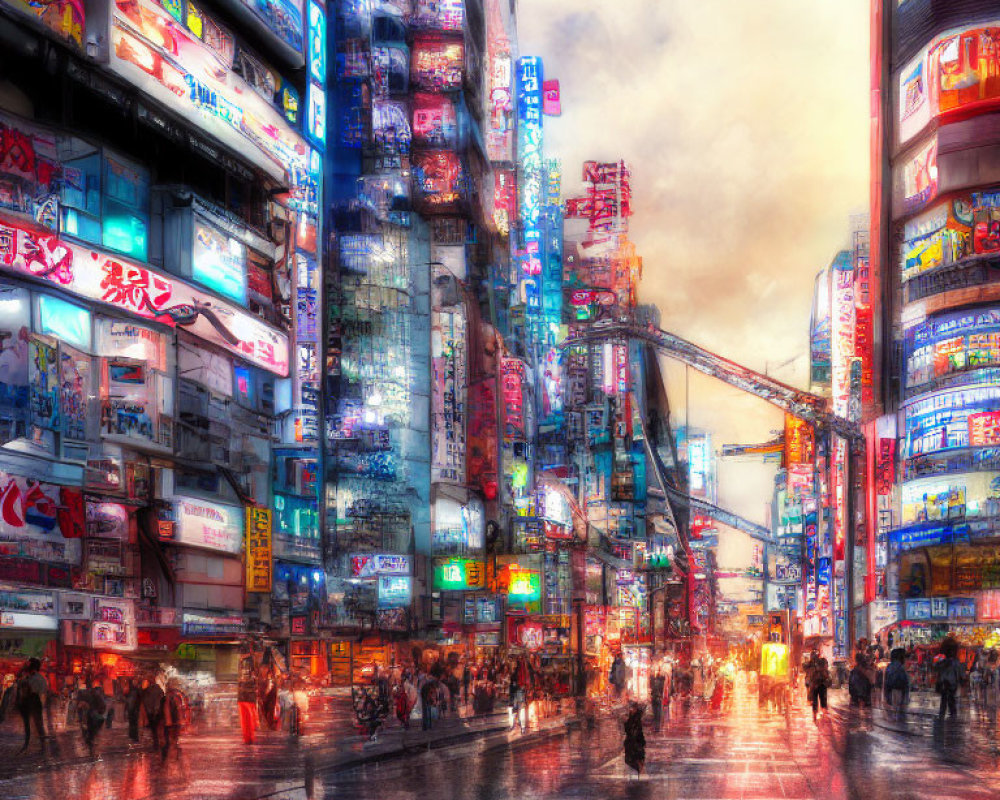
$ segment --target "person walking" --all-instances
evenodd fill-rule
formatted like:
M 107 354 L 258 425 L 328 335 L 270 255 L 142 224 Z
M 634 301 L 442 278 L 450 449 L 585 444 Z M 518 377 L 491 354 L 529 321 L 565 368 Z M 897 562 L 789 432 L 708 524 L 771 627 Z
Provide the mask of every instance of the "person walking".
M 891 650 L 890 657 L 890 663 L 886 669 L 883 682 L 885 705 L 891 710 L 897 713 L 901 712 L 909 702 L 910 682 L 905 667 L 905 651 L 902 647 Z
M 42 715 L 45 697 L 48 693 L 48 686 L 44 678 L 40 673 L 41 663 L 38 658 L 29 658 L 22 670 L 16 682 L 15 689 L 15 705 L 22 719 L 24 730 L 24 742 L 19 752 L 24 753 L 30 744 L 30 728 L 33 723 L 40 745 L 43 749 L 46 736 Z
M 663 701 L 665 686 L 665 678 L 662 674 L 660 668 L 656 667 L 652 675 L 649 680 L 649 690 L 652 714 L 653 720 L 658 729 L 661 722 Z
M 422 730 L 432 730 L 435 711 L 438 701 L 438 682 L 435 678 L 428 676 L 420 690 L 422 710 Z
M 469 699 L 469 690 L 471 682 L 472 672 L 467 660 L 464 664 L 462 672 L 462 688 L 463 704 L 468 705 Z
M 874 681 L 874 676 L 868 665 L 866 655 L 860 651 L 856 653 L 856 662 L 848 678 L 848 687 L 851 706 L 871 707 L 871 698 Z
M 612 688 L 614 699 L 618 700 L 620 699 L 626 683 L 626 666 L 624 660 L 620 652 L 615 655 L 609 671 L 609 683 Z
M 178 681 L 175 677 L 169 681 L 164 703 L 164 739 L 161 752 L 163 760 L 166 760 L 171 744 L 179 756 L 179 737 L 182 729 L 188 722 L 188 701 L 180 689 Z
M 811 661 L 807 674 L 808 698 L 812 707 L 814 722 L 821 707 L 824 713 L 827 709 L 828 688 L 832 682 L 827 659 L 817 657 L 815 661 Z
M 145 717 L 146 725 L 150 730 L 153 741 L 154 750 L 160 751 L 161 747 L 161 740 L 164 733 L 162 729 L 163 721 L 163 708 L 165 695 L 158 676 L 149 679 L 141 694 L 141 716 Z
M 128 735 L 131 742 L 135 743 L 139 743 L 139 723 L 142 704 L 140 690 L 135 679 L 131 678 L 127 678 L 124 694 L 124 707 L 128 730 Z
M 252 648 L 249 642 L 242 642 L 238 668 L 237 699 L 242 736 L 244 744 L 254 744 L 256 739 L 258 686 L 257 673 Z
M 958 643 L 954 638 L 946 637 L 942 642 L 940 648 L 941 659 L 935 662 L 936 680 L 935 688 L 940 696 L 939 719 L 943 719 L 946 712 L 952 717 L 956 717 L 957 711 L 956 697 L 959 687 L 963 683 L 965 675 L 964 665 L 957 659 Z
M 95 750 L 98 734 L 105 725 L 108 708 L 107 700 L 99 679 L 95 678 L 90 681 L 90 687 L 81 692 L 78 697 L 78 705 L 83 739 L 92 757 Z
M 645 749 L 646 742 L 642 725 L 642 719 L 644 707 L 635 702 L 631 702 L 630 711 L 624 723 L 624 757 L 625 763 L 636 771 L 637 775 L 641 774 L 644 768 L 646 754 Z

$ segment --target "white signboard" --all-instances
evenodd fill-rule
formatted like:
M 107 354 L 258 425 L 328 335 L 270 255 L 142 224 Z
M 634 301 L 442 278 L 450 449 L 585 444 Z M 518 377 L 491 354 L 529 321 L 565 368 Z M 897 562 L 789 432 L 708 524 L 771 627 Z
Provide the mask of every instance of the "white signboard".
M 244 515 L 241 508 L 207 501 L 196 498 L 176 496 L 174 501 L 175 520 L 173 541 L 180 544 L 220 551 L 238 555 L 242 551 L 244 528 Z

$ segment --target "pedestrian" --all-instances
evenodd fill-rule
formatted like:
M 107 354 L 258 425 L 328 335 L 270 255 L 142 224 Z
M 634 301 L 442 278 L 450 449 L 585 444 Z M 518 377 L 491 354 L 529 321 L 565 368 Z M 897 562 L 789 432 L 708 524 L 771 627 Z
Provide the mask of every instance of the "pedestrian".
M 179 737 L 182 729 L 189 721 L 188 701 L 180 689 L 178 680 L 174 678 L 169 681 L 164 703 L 164 739 L 161 754 L 165 761 L 172 744 L 179 756 Z
M 462 672 L 462 690 L 463 702 L 466 706 L 469 701 L 469 688 L 470 686 L 472 673 L 467 660 L 464 664 Z
M 141 711 L 141 693 L 135 678 L 127 678 L 124 694 L 124 707 L 128 728 L 128 735 L 131 742 L 135 743 L 139 743 L 139 723 Z
M 658 728 L 661 721 L 663 700 L 665 688 L 665 678 L 661 673 L 660 667 L 657 665 L 649 681 L 649 689 L 652 712 L 652 717 Z
M 424 683 L 420 691 L 422 708 L 422 730 L 432 730 L 435 710 L 438 698 L 438 682 L 433 678 L 429 677 Z
M 828 688 L 832 682 L 827 659 L 818 657 L 812 662 L 807 672 L 808 698 L 812 708 L 814 721 L 816 720 L 820 707 L 825 713 L 827 706 Z
M 99 731 L 104 727 L 108 710 L 107 700 L 99 679 L 95 678 L 90 681 L 90 687 L 82 691 L 78 696 L 78 706 L 83 739 L 89 751 L 93 756 Z
M 21 671 L 16 683 L 15 705 L 22 719 L 24 730 L 24 742 L 19 752 L 27 751 L 30 741 L 30 727 L 33 722 L 40 745 L 44 750 L 44 741 L 46 737 L 42 715 L 45 697 L 48 693 L 48 686 L 44 678 L 40 673 L 41 662 L 35 657 L 28 659 Z
M 151 733 L 154 750 L 160 750 L 164 732 L 162 728 L 163 724 L 163 709 L 165 694 L 158 675 L 147 680 L 141 694 L 141 706 L 140 713 Z
M 239 712 L 242 736 L 244 744 L 254 744 L 256 739 L 257 715 L 257 676 L 252 647 L 249 642 L 243 642 L 240 647 L 237 689 L 237 701 Z
M 940 646 L 940 658 L 935 662 L 936 680 L 935 688 L 940 697 L 939 718 L 943 719 L 946 712 L 952 717 L 956 716 L 957 711 L 956 698 L 959 687 L 963 683 L 965 675 L 964 665 L 957 659 L 958 645 L 956 640 L 949 636 L 944 639 Z
M 509 688 L 509 697 L 512 710 L 511 731 L 516 723 L 519 727 L 520 732 L 523 733 L 525 728 L 524 721 L 522 717 L 522 708 L 526 694 L 524 687 L 519 683 L 520 679 L 516 670 L 511 673 Z
M 856 662 L 848 677 L 848 687 L 851 706 L 871 707 L 871 695 L 874 682 L 866 657 L 863 652 L 857 652 L 855 658 Z
M 626 683 L 626 665 L 619 651 L 614 657 L 609 673 L 609 684 L 611 685 L 614 697 L 616 700 L 620 699 Z
M 642 718 L 644 710 L 643 706 L 635 702 L 631 702 L 630 711 L 624 723 L 624 759 L 626 764 L 636 770 L 636 774 L 641 774 L 644 768 L 645 758 L 645 738 L 642 725 Z
M 16 685 L 17 681 L 16 676 L 12 673 L 7 673 L 3 679 L 2 688 L 0 688 L 0 723 L 2 723 L 10 712 L 15 707 L 16 693 Z
M 890 709 L 897 712 L 901 711 L 909 701 L 910 682 L 905 667 L 905 650 L 901 648 L 894 648 L 890 654 L 890 662 L 885 671 L 883 682 L 885 702 Z
M 260 689 L 261 698 L 261 718 L 264 725 L 271 730 L 276 730 L 279 724 L 278 699 L 278 682 L 273 664 L 265 668 Z

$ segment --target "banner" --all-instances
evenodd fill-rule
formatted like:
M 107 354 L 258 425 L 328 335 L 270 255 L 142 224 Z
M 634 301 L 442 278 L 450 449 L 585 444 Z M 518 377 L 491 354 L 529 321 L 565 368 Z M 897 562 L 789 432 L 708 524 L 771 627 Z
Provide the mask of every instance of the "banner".
M 250 507 L 246 508 L 246 592 L 270 593 L 272 588 L 273 571 L 272 562 L 272 513 L 270 509 Z
M 504 440 L 508 442 L 526 437 L 525 421 L 523 403 L 523 385 L 526 373 L 526 365 L 522 360 L 510 357 L 501 357 L 501 379 L 503 402 Z
M 543 114 L 551 116 L 557 116 L 561 115 L 561 107 L 560 84 L 558 79 L 543 81 Z
M 133 315 L 174 327 L 180 327 L 242 358 L 279 376 L 287 376 L 289 368 L 289 345 L 287 336 L 236 305 L 197 290 L 176 279 L 118 257 L 103 254 L 0 217 L 0 269 L 50 282 L 58 288 L 85 299 L 108 304 Z M 52 353 L 52 390 L 57 398 L 58 373 Z

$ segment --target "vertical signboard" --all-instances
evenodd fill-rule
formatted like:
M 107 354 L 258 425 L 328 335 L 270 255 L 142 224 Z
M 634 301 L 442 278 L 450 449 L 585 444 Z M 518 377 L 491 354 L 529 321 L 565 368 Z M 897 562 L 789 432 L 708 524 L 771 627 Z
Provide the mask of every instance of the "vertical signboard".
M 519 58 L 517 68 L 517 94 L 519 121 L 518 154 L 520 169 L 519 217 L 522 228 L 519 258 L 519 296 L 528 315 L 537 315 L 540 311 L 539 276 L 541 272 L 541 209 L 544 192 L 542 85 L 543 81 L 543 66 L 540 58 L 528 56 Z
M 272 588 L 272 513 L 270 509 L 251 507 L 246 509 L 246 592 L 270 593 Z

